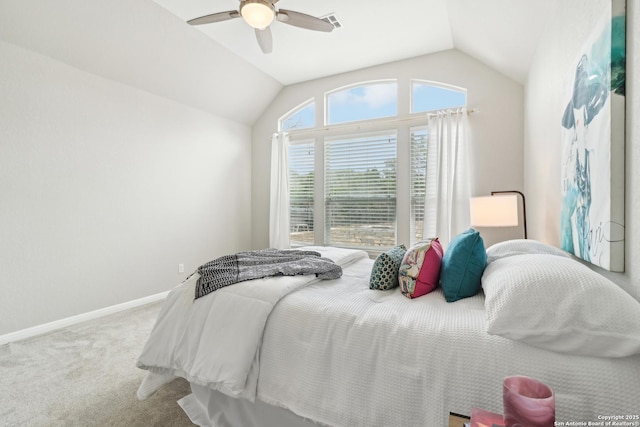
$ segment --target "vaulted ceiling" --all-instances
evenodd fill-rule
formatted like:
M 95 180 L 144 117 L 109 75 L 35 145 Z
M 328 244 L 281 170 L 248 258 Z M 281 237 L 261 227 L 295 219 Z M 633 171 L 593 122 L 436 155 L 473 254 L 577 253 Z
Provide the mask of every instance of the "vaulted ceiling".
M 319 17 L 334 14 L 342 26 L 330 33 L 310 31 L 277 22 L 272 23 L 273 49 L 272 54 L 263 54 L 258 47 L 253 29 L 240 19 L 195 27 L 285 85 L 393 61 L 454 48 L 464 52 L 521 83 L 525 81 L 531 57 L 556 0 L 322 0 L 279 0 L 275 8 L 293 10 Z M 153 0 L 185 21 L 207 14 L 238 9 L 239 0 Z
M 314 32 L 276 22 L 272 23 L 273 53 L 265 55 L 259 49 L 252 29 L 240 19 L 194 27 L 184 21 L 207 14 L 238 8 L 239 0 L 0 0 L 0 41 L 11 43 L 97 75 L 251 126 L 284 85 L 449 49 L 458 49 L 517 81 L 524 84 L 537 41 L 558 0 L 280 0 L 275 6 L 318 16 L 334 13 L 343 26 L 330 33 Z
M 46 56 L 87 72 L 245 124 L 252 125 L 283 86 L 276 80 L 186 23 L 151 0 L 0 0 L 0 39 Z

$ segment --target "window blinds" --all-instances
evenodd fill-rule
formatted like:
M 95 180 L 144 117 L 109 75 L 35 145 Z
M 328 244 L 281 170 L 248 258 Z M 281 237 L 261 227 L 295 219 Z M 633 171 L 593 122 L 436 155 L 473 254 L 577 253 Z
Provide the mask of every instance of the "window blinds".
M 314 141 L 308 141 L 307 142 L 292 144 L 289 148 L 289 169 L 290 203 L 290 239 L 292 243 L 307 244 L 314 244 L 314 238 Z
M 410 135 L 410 165 L 411 171 L 410 175 L 411 197 L 411 208 L 410 233 L 412 245 L 423 240 L 424 202 L 425 204 L 425 181 L 427 169 L 427 152 L 428 132 L 425 126 L 421 128 L 412 128 Z
M 395 245 L 396 237 L 396 196 L 397 140 L 395 132 L 389 133 L 325 140 L 325 244 L 340 246 L 368 248 L 391 247 Z

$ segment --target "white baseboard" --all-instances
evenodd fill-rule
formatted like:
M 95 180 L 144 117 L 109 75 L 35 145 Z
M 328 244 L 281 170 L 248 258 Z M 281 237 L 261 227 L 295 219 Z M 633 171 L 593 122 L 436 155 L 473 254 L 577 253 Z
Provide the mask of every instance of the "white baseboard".
M 100 309 L 51 322 L 10 333 L 4 335 L 0 335 L 0 345 L 28 338 L 68 326 L 119 312 L 128 309 L 140 306 L 165 299 L 169 291 L 168 291 L 134 300 Z

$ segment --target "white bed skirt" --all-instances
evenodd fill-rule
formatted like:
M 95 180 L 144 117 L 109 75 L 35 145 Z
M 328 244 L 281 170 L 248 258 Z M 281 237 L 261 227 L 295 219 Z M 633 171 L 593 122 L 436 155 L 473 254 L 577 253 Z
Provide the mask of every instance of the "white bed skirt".
M 202 427 L 319 427 L 317 423 L 301 417 L 286 409 L 270 405 L 258 400 L 254 403 L 243 399 L 233 398 L 211 389 L 191 383 L 192 393 L 179 400 L 178 403 L 193 423 Z

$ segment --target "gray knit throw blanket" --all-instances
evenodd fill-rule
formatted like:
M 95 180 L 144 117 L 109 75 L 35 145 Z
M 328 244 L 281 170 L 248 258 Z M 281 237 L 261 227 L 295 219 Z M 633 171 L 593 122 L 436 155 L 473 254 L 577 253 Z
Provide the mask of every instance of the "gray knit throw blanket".
M 286 276 L 314 274 L 320 279 L 334 279 L 342 276 L 342 268 L 329 259 L 321 257 L 319 253 L 314 251 L 282 250 L 270 248 L 261 250 L 241 252 L 234 255 L 226 255 L 209 262 L 201 266 L 197 270 L 201 277 L 197 280 L 195 299 L 199 298 L 225 286 L 248 280 L 273 276 Z

